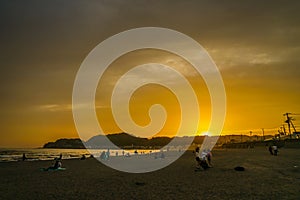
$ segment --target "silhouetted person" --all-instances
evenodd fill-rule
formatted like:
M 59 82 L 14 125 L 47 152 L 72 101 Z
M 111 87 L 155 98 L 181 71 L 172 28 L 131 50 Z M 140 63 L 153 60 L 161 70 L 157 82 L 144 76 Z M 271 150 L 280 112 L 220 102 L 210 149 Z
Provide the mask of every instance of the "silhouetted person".
M 127 152 L 125 156 L 126 157 L 131 157 L 129 152 Z
M 25 161 L 27 158 L 25 154 L 26 153 L 23 153 L 22 160 L 23 161 Z
M 208 162 L 209 167 L 212 167 L 211 161 L 212 157 L 212 154 L 210 150 L 207 150 L 207 156 L 206 154 L 207 160 L 207 164 Z
M 108 147 L 106 154 L 106 159 L 108 160 L 110 157 L 110 149 Z
M 101 161 L 102 160 L 106 160 L 106 155 L 105 151 L 103 151 L 100 156 Z
M 273 146 L 274 156 L 277 156 L 278 152 L 278 147 L 275 145 Z
M 268 146 L 270 147 L 268 148 L 271 155 L 273 155 L 273 151 L 272 146 Z
M 165 155 L 163 151 L 161 151 L 160 158 L 164 159 L 165 157 Z
M 56 169 L 60 168 L 62 165 L 61 161 L 59 160 L 58 159 L 55 163 L 53 168 Z
M 200 149 L 198 146 L 195 151 L 195 153 L 197 164 L 196 169 L 199 170 L 201 166 L 204 170 L 205 170 L 209 168 L 207 158 L 207 153 L 204 151 L 203 150 L 200 154 Z
M 196 147 L 195 152 L 195 157 L 197 164 L 196 165 L 196 169 L 200 169 L 200 158 L 199 149 L 200 151 L 199 147 Z

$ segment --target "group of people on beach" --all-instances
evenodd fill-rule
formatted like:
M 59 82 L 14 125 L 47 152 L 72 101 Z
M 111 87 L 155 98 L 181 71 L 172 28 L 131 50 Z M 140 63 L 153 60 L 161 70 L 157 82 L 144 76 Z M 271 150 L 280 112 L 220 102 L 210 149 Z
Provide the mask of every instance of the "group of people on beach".
M 211 161 L 212 159 L 212 154 L 210 150 L 208 149 L 204 149 L 204 150 L 200 152 L 200 148 L 198 146 L 195 150 L 196 163 L 196 170 L 200 170 L 202 168 L 203 170 L 207 170 L 207 169 L 212 167 Z M 58 169 L 62 167 L 62 155 L 61 153 L 59 157 L 54 159 L 55 161 L 54 165 L 44 169 L 45 171 L 54 170 Z M 100 155 L 100 159 L 103 160 L 108 160 L 110 156 L 110 150 L 108 149 L 107 151 L 103 151 Z M 81 159 L 82 160 L 86 158 L 84 155 Z M 161 152 L 163 157 L 160 158 L 164 158 L 164 156 L 163 152 Z
M 202 168 L 203 170 L 207 170 L 207 169 L 212 167 L 211 161 L 212 159 L 212 154 L 210 150 L 209 149 L 205 149 L 201 151 L 199 147 L 196 147 L 195 152 L 196 166 L 196 170 L 200 170 Z M 54 165 L 47 168 L 42 168 L 45 170 L 43 171 L 56 170 L 62 167 L 62 154 L 59 154 L 61 155 L 53 160 L 55 161 Z M 109 160 L 110 154 L 110 150 L 108 149 L 107 151 L 103 151 L 100 155 L 100 159 L 103 160 Z M 278 150 L 277 146 L 270 146 L 269 149 L 271 155 L 277 155 Z M 25 152 L 22 157 L 22 159 L 24 162 L 27 158 L 25 154 Z M 161 156 L 159 158 L 164 158 L 165 157 L 163 152 L 159 152 L 161 153 Z M 84 160 L 87 158 L 85 157 L 87 156 L 83 155 L 80 160 Z M 155 153 L 155 158 L 158 158 L 157 155 Z M 123 156 L 127 156 L 125 155 L 124 154 L 124 150 L 123 152 Z M 91 157 L 93 158 L 92 154 Z
M 204 150 L 200 152 L 200 148 L 198 147 L 196 147 L 195 152 L 196 166 L 196 170 L 200 170 L 201 168 L 205 170 L 207 170 L 207 169 L 212 167 L 211 161 L 212 157 L 212 154 L 210 150 L 208 149 L 204 149 Z

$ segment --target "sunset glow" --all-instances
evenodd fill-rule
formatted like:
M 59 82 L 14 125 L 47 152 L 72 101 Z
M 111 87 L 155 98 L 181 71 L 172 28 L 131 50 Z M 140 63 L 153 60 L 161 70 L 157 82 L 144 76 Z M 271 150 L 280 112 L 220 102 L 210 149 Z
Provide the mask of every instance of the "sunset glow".
M 0 63 L 1 67 L 0 132 L 0 147 L 38 147 L 47 142 L 62 138 L 78 138 L 72 115 L 72 91 L 76 74 L 83 60 L 96 45 L 112 35 L 132 28 L 148 26 L 155 27 L 165 27 L 179 31 L 191 37 L 204 47 L 216 64 L 222 76 L 226 90 L 227 102 L 226 118 L 222 134 L 246 134 L 261 135 L 263 127 L 266 134 L 274 135 L 285 120 L 283 114 L 287 112 L 300 113 L 300 87 L 299 80 L 300 74 L 299 61 L 300 45 L 299 37 L 298 10 L 292 5 L 275 3 L 269 7 L 259 2 L 252 6 L 245 2 L 238 4 L 205 2 L 205 6 L 187 2 L 165 3 L 158 1 L 147 7 L 123 2 L 108 4 L 94 1 L 88 5 L 79 3 L 71 7 L 38 4 L 32 7 L 21 2 L 15 7 L 11 7 L 9 3 L 1 3 L 0 11 L 1 31 Z M 97 117 L 105 133 L 117 133 L 122 131 L 116 124 L 112 116 L 110 95 L 116 82 L 127 71 L 135 66 L 147 63 L 159 63 L 173 67 L 185 76 L 193 87 L 199 101 L 200 117 L 198 135 L 205 134 L 209 125 L 211 116 L 211 103 L 206 84 L 194 68 L 185 60 L 171 53 L 159 50 L 148 49 L 129 52 L 112 63 L 99 83 L 96 96 Z M 164 128 L 152 136 L 174 136 L 179 126 L 181 110 L 177 100 L 170 90 L 158 85 L 150 84 L 139 88 L 134 94 L 130 102 L 130 110 L 132 118 L 138 125 L 145 126 L 150 122 L 148 111 L 152 104 L 162 104 L 169 115 Z M 300 131 L 300 117 L 295 116 L 296 129 Z M 143 74 L 137 74 L 132 80 L 143 78 Z M 83 10 L 79 16 L 75 9 Z M 186 135 L 194 135 L 187 131 Z M 145 137 L 141 132 L 139 137 Z M 246 4 L 252 8 L 245 8 Z

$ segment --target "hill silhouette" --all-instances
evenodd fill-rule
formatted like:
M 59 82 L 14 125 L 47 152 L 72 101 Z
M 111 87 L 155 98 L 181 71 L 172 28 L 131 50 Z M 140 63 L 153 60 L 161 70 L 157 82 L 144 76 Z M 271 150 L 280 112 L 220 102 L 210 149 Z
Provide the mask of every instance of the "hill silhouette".
M 117 146 L 124 148 L 142 148 L 159 147 L 167 145 L 172 139 L 173 138 L 167 137 L 157 137 L 149 139 L 145 138 L 136 137 L 127 133 L 119 133 L 115 134 L 109 134 L 105 136 L 103 135 L 98 135 L 93 137 L 87 141 L 85 143 L 86 146 L 90 148 L 110 148 L 110 146 L 105 146 L 106 144 L 104 140 L 107 139 L 104 137 L 106 137 L 113 143 Z
M 84 149 L 85 147 L 83 143 L 79 138 L 75 139 L 69 139 L 63 138 L 65 139 L 58 139 L 57 141 L 53 142 L 49 142 L 44 145 L 43 148 L 55 148 L 72 149 Z
M 79 139 L 60 139 L 54 142 L 49 142 L 42 147 L 45 148 L 79 148 L 79 149 L 87 147 L 90 148 L 112 148 L 112 146 L 107 146 L 106 139 L 107 138 L 113 143 L 117 146 L 125 149 L 134 148 L 159 148 L 168 144 L 173 138 L 167 137 L 155 137 L 150 139 L 137 137 L 127 133 L 116 133 L 114 134 L 102 135 L 98 135 L 93 137 L 86 141 L 82 141 Z M 185 140 L 190 137 L 184 137 L 179 141 L 178 145 L 186 143 Z M 205 136 L 197 136 L 197 141 L 204 141 L 198 138 Z
M 74 149 L 95 148 L 112 148 L 112 146 L 107 146 L 106 140 L 108 139 L 117 146 L 124 149 L 135 149 L 160 148 L 168 144 L 173 138 L 169 137 L 154 137 L 149 139 L 145 138 L 137 137 L 127 133 L 113 133 L 115 134 L 102 135 L 98 135 L 93 137 L 86 141 L 83 141 L 78 138 L 76 139 L 59 139 L 54 142 L 49 142 L 44 145 L 43 148 L 67 148 Z M 245 146 L 244 144 L 255 143 L 257 145 L 260 140 L 261 144 L 266 144 L 262 141 L 266 138 L 272 138 L 272 136 L 265 136 L 264 138 L 260 136 L 251 136 L 232 135 L 228 135 L 224 136 L 219 136 L 216 146 L 230 147 L 241 146 Z M 184 137 L 176 137 L 177 141 L 176 145 L 189 145 L 189 142 L 192 136 L 186 136 Z M 203 143 L 205 136 L 195 136 L 193 139 L 193 143 L 197 145 Z M 216 135 L 211 137 L 217 137 Z

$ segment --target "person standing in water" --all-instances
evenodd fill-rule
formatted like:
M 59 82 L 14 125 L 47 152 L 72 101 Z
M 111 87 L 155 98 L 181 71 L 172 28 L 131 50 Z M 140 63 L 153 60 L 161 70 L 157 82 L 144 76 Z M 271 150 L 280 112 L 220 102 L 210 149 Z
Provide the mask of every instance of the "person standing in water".
M 25 161 L 27 158 L 25 154 L 26 153 L 23 153 L 22 160 L 23 161 Z

